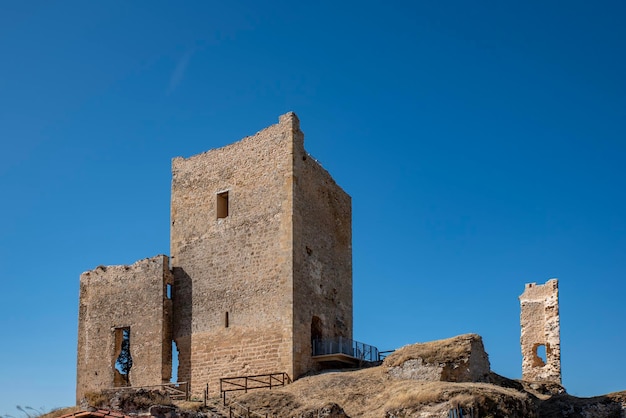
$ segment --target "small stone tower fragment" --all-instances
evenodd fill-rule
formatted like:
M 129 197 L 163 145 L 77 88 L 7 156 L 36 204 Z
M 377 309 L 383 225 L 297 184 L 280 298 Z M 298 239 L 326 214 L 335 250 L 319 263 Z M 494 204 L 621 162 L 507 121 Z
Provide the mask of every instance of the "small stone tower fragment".
M 532 283 L 526 284 L 524 293 L 519 297 L 521 305 L 521 346 L 523 358 L 522 365 L 522 380 L 529 381 L 551 382 L 561 384 L 560 339 L 560 326 L 558 296 L 558 279 L 550 279 L 543 286 Z M 545 361 L 539 356 L 545 351 Z

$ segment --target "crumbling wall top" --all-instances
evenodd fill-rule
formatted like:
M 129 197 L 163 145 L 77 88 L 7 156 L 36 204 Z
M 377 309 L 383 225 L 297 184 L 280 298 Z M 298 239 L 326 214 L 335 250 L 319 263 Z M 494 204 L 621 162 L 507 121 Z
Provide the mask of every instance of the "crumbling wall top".
M 560 344 L 560 322 L 558 302 L 558 279 L 550 279 L 543 286 L 532 283 L 526 284 L 524 293 L 520 295 L 521 313 L 520 317 L 521 327 L 521 348 L 523 357 L 522 366 L 522 379 L 528 381 L 535 381 L 561 383 Z

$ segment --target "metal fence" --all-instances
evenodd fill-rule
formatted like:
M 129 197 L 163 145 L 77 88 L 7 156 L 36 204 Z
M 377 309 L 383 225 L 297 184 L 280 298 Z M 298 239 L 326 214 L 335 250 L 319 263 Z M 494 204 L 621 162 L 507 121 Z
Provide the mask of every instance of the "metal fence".
M 316 356 L 338 354 L 343 354 L 362 361 L 373 362 L 379 361 L 379 352 L 376 347 L 343 337 L 337 337 L 333 338 L 313 339 L 313 351 L 312 355 Z
M 291 379 L 287 373 L 281 372 L 261 375 L 243 376 L 224 378 L 220 378 L 220 392 L 225 406 L 226 404 L 226 396 L 227 392 L 238 391 L 244 391 L 246 394 L 249 390 L 258 389 L 272 389 L 273 387 L 284 386 L 287 384 L 291 383 Z

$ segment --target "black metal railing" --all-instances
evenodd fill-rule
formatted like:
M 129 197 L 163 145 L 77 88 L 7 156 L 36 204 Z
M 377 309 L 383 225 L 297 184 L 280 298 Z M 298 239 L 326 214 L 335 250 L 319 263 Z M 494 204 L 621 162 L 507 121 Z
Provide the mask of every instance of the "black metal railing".
M 361 361 L 371 362 L 375 362 L 379 361 L 379 352 L 376 347 L 343 337 L 335 337 L 333 338 L 313 339 L 313 356 L 317 356 L 337 354 L 343 354 L 352 357 Z
M 225 406 L 226 404 L 226 396 L 227 392 L 238 391 L 243 391 L 247 394 L 248 390 L 259 389 L 271 389 L 274 387 L 284 386 L 287 384 L 291 383 L 291 379 L 287 373 L 282 372 L 280 373 L 275 373 L 260 375 L 231 377 L 225 378 L 220 378 L 220 392 Z
M 390 354 L 396 351 L 394 350 L 387 350 L 385 351 L 379 351 L 378 356 L 378 361 L 381 362 Z

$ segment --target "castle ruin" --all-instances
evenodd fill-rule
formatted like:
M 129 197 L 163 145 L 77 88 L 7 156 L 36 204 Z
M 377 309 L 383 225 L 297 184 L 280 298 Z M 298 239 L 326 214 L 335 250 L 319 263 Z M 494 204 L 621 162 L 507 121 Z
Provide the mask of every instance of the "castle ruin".
M 521 305 L 521 346 L 523 358 L 522 363 L 522 379 L 526 381 L 549 382 L 561 384 L 560 337 L 560 324 L 558 298 L 558 279 L 550 279 L 543 286 L 532 283 L 526 284 L 525 290 L 519 298 Z
M 313 355 L 312 341 L 322 338 L 352 338 L 352 288 L 351 199 L 304 149 L 304 137 L 294 112 L 279 117 L 279 123 L 230 145 L 187 158 L 174 158 L 172 163 L 171 226 L 170 257 L 161 255 L 139 261 L 130 266 L 101 266 L 80 276 L 80 288 L 77 375 L 77 400 L 82 399 L 86 392 L 121 386 L 146 386 L 170 382 L 172 374 L 172 341 L 178 352 L 178 381 L 188 382 L 192 396 L 200 396 L 207 384 L 210 393 L 217 394 L 221 377 L 284 372 L 294 379 L 321 366 Z
M 304 149 L 304 137 L 294 112 L 279 117 L 279 123 L 230 145 L 187 158 L 173 158 L 172 168 L 170 257 L 161 255 L 141 260 L 129 266 L 100 266 L 81 275 L 80 284 L 76 397 L 79 402 L 87 392 L 126 386 L 139 387 L 170 383 L 172 376 L 173 355 L 178 354 L 177 382 L 187 382 L 192 397 L 201 397 L 206 387 L 211 395 L 219 393 L 219 378 L 280 373 L 296 378 L 310 371 L 345 361 L 358 351 L 378 355 L 375 347 L 340 348 L 339 352 L 326 349 L 325 342 L 352 341 L 353 318 L 352 291 L 351 199 Z M 527 284 L 521 297 L 521 342 L 523 357 L 523 380 L 561 383 L 558 281 L 552 278 L 545 285 Z

